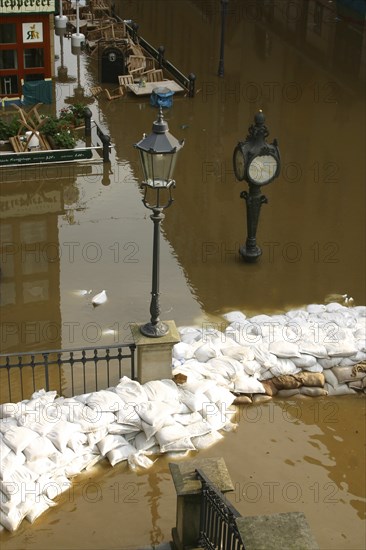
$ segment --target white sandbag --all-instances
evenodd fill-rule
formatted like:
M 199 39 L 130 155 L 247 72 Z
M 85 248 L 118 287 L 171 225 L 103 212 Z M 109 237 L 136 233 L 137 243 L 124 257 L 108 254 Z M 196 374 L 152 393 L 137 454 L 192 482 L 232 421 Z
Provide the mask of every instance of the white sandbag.
M 161 401 L 167 403 L 171 403 L 174 401 L 178 401 L 179 399 L 177 386 L 173 380 L 156 380 L 148 382 L 142 385 L 149 401 Z
M 142 430 L 141 419 L 139 415 L 138 411 L 140 404 L 127 403 L 125 407 L 115 413 L 115 417 L 116 421 L 120 424 L 132 426 L 134 430 L 135 429 Z
M 351 356 L 357 353 L 358 350 L 354 343 L 346 340 L 342 340 L 344 341 L 339 341 L 328 344 L 326 342 L 325 346 L 330 357 L 342 357 Z
M 26 467 L 26 465 L 19 465 L 16 469 L 3 471 L 3 476 L 1 481 L 0 479 L 0 490 L 7 496 L 11 499 L 12 495 L 17 493 L 20 491 L 26 491 L 29 487 L 33 489 L 35 479 L 37 479 L 37 475 Z
M 219 430 L 223 428 L 228 421 L 225 414 L 225 411 L 221 409 L 214 403 L 208 403 L 202 410 L 202 415 L 205 420 L 210 424 L 212 430 Z
M 34 460 L 27 460 L 27 468 L 31 470 L 35 474 L 39 476 L 46 473 L 51 473 L 55 471 L 57 467 L 55 463 L 47 457 L 41 457 L 43 458 L 38 458 Z
M 87 435 L 83 432 L 76 432 L 72 434 L 71 433 L 70 441 L 69 439 L 68 445 L 74 452 L 78 453 L 82 453 L 84 446 L 88 444 L 88 439 Z
M 13 417 L 7 417 L 1 420 L 0 421 L 0 433 L 3 434 L 11 428 L 18 425 L 17 419 Z
M 116 421 L 116 417 L 113 412 L 101 411 L 97 409 L 93 409 L 85 404 L 82 409 L 75 411 L 74 421 L 78 431 L 82 431 L 88 434 L 89 433 L 97 430 L 102 428 L 106 428 L 112 423 Z M 115 413 L 118 414 L 119 410 Z
M 16 531 L 25 517 L 25 513 L 20 510 L 17 506 L 15 506 L 6 513 L 0 510 L 0 524 L 6 529 L 11 532 Z
M 230 356 L 222 355 L 221 357 L 210 359 L 206 364 L 210 370 L 212 366 L 219 371 L 225 378 L 232 378 L 235 374 L 243 371 L 243 367 L 242 363 L 238 360 Z M 255 355 L 252 351 L 251 356 Z
M 157 441 L 154 435 L 148 439 L 147 439 L 145 432 L 139 432 L 141 433 L 137 434 L 134 440 L 134 446 L 136 447 L 137 451 L 143 451 L 147 454 L 149 454 L 150 449 L 152 449 L 157 446 Z
M 46 458 L 55 453 L 57 449 L 56 449 L 55 445 L 51 442 L 49 438 L 44 436 L 40 436 L 34 439 L 24 448 L 23 452 L 27 460 L 36 460 L 40 458 Z
M 1 437 L 0 442 L 0 460 L 2 460 L 11 452 L 11 448 L 7 445 L 3 439 L 3 437 Z
M 159 430 L 161 428 L 165 425 L 173 422 L 171 414 L 177 412 L 174 406 L 173 407 L 165 403 L 157 401 L 148 401 L 145 403 L 141 403 L 137 408 L 137 412 L 140 417 L 142 421 Z
M 181 339 L 181 341 L 187 344 L 191 344 L 197 341 L 201 338 L 202 334 L 202 330 L 198 327 L 190 326 L 186 326 L 188 327 L 179 327 L 179 329 L 178 329 Z
M 177 452 L 195 450 L 195 447 L 191 441 L 190 437 L 184 437 L 182 438 L 168 443 L 162 447 L 160 447 L 160 451 L 163 453 L 173 452 Z
M 117 464 L 122 461 L 127 461 L 130 455 L 136 453 L 136 448 L 129 444 L 115 448 L 107 453 L 107 458 L 113 468 L 116 464 Z
M 291 374 L 295 374 L 301 370 L 300 368 L 296 367 L 296 366 L 292 360 L 288 358 L 282 358 L 278 357 L 276 365 L 270 368 L 271 371 L 273 376 L 275 377 L 283 375 Z
M 322 313 L 326 310 L 326 306 L 323 304 L 310 304 L 306 306 L 306 311 L 310 314 L 315 314 L 317 315 Z
M 248 360 L 242 362 L 243 367 L 244 371 L 247 375 L 255 375 L 260 373 L 262 367 L 260 363 L 256 360 Z
M 329 369 L 339 365 L 340 361 L 341 360 L 337 357 L 333 357 L 331 358 L 320 358 L 319 357 L 318 362 L 323 368 L 324 369 Z
M 249 361 L 254 359 L 254 353 L 252 349 L 248 346 L 243 346 L 239 344 L 235 343 L 228 342 L 221 347 L 221 353 L 226 356 L 230 357 L 238 361 Z
M 351 367 L 359 363 L 366 361 L 366 353 L 364 353 L 360 351 L 359 350 L 356 354 L 351 356 L 342 358 L 339 364 L 340 367 L 347 367 L 351 366 Z
M 195 350 L 194 355 L 197 360 L 201 362 L 206 362 L 210 359 L 218 356 L 220 352 L 212 344 L 206 343 L 204 344 L 203 344 Z
M 328 354 L 325 345 L 320 343 L 312 341 L 308 339 L 306 340 L 301 340 L 298 345 L 299 351 L 302 354 L 307 354 L 313 356 L 317 358 L 327 358 Z
M 48 406 L 37 412 L 36 417 L 33 412 L 29 413 L 25 413 L 18 416 L 17 420 L 19 426 L 25 427 L 35 432 L 41 436 L 46 436 L 53 426 L 57 421 L 54 416 L 54 411 L 50 412 Z M 54 403 L 50 406 L 54 407 Z M 51 415 L 49 417 L 49 411 Z
M 65 476 L 71 477 L 77 475 L 89 466 L 95 465 L 102 457 L 98 454 L 94 453 L 91 451 L 86 451 L 83 455 L 77 456 L 70 462 L 65 466 Z
M 192 345 L 184 342 L 179 342 L 173 346 L 173 358 L 178 359 L 179 361 L 183 360 L 187 360 L 193 358 L 195 349 Z
M 58 451 L 54 454 L 49 457 L 49 459 L 53 461 L 57 467 L 58 468 L 62 468 L 67 464 L 76 458 L 76 454 L 71 448 L 67 447 L 66 448 L 63 452 Z
M 198 422 L 202 420 L 202 415 L 197 411 L 191 413 L 191 412 L 184 414 L 180 413 L 176 413 L 172 415 L 173 420 L 185 426 L 187 426 L 193 423 Z
M 104 456 L 110 451 L 117 447 L 125 445 L 127 445 L 127 441 L 124 437 L 120 435 L 116 435 L 108 434 L 101 440 L 97 443 L 97 445 L 101 455 Z
M 88 442 L 88 447 L 92 447 L 101 441 L 108 434 L 108 430 L 107 426 L 104 426 L 92 432 L 88 432 L 87 434 Z
M 299 348 L 297 344 L 291 342 L 281 341 L 275 341 L 269 344 L 269 352 L 281 358 L 285 358 L 300 357 Z
M 190 424 L 186 427 L 190 438 L 195 437 L 201 436 L 211 432 L 213 429 L 211 424 L 210 424 L 205 420 L 201 418 L 201 420 Z
M 117 411 L 121 409 L 125 406 L 125 401 L 121 398 L 119 394 L 112 391 L 104 390 L 100 390 L 95 392 L 91 393 L 87 400 L 87 404 L 90 408 L 95 409 L 99 411 L 109 411 L 113 412 Z
M 49 479 L 49 481 L 45 485 L 43 489 L 44 494 L 50 499 L 54 500 L 57 497 L 68 490 L 72 486 L 72 482 L 64 475 L 63 474 L 59 475 L 56 475 Z
M 302 386 L 300 389 L 300 394 L 314 397 L 329 395 L 328 394 L 327 388 Z
M 9 402 L 11 403 L 6 403 L 0 404 L 0 419 L 9 418 L 13 417 L 19 414 L 20 408 L 19 404 L 17 403 L 13 403 Z
M 226 408 L 229 408 L 232 403 L 234 402 L 235 398 L 234 394 L 225 388 L 221 386 L 213 386 L 209 388 L 203 393 L 205 393 L 209 401 L 216 403 L 218 406 L 225 405 Z
M 366 354 L 366 339 L 364 336 L 363 338 L 359 338 L 355 339 L 355 345 L 357 346 L 358 350 L 364 354 Z
M 179 393 L 181 402 L 188 407 L 191 412 L 196 412 L 196 411 L 200 412 L 204 406 L 208 401 L 207 396 L 202 392 L 193 393 L 189 391 L 179 387 Z
M 239 323 L 246 321 L 246 316 L 243 312 L 239 311 L 232 311 L 222 315 L 222 317 L 230 323 L 236 322 Z
M 267 368 L 273 368 L 277 363 L 278 357 L 269 351 L 267 345 L 258 343 L 252 347 L 256 360 L 263 366 Z
M 23 452 L 15 453 L 12 450 L 4 456 L 0 455 L 0 476 L 1 480 L 5 471 L 10 471 L 15 469 L 19 466 L 25 463 L 26 459 Z
M 254 376 L 249 376 L 244 373 L 237 375 L 234 380 L 234 393 L 243 393 L 247 394 L 258 393 L 265 393 L 265 389 L 259 380 Z
M 192 438 L 192 443 L 195 449 L 197 450 L 201 450 L 206 449 L 210 447 L 215 444 L 222 439 L 223 439 L 223 435 L 221 434 L 217 431 L 211 431 L 211 432 L 205 435 Z
M 154 463 L 155 461 L 152 460 L 146 456 L 143 452 L 139 451 L 128 456 L 128 463 L 132 470 L 139 468 L 149 469 Z
M 327 392 L 329 396 L 349 395 L 357 393 L 356 392 L 356 390 L 349 388 L 347 384 L 346 383 L 337 385 L 338 386 L 334 387 L 327 383 L 325 383 L 324 388 Z
M 291 319 L 299 318 L 305 320 L 307 320 L 309 317 L 309 312 L 305 310 L 301 309 L 293 309 L 295 310 L 290 310 L 285 313 L 285 316 L 290 318 Z
M 141 403 L 147 401 L 147 397 L 145 392 L 142 386 L 139 382 L 132 380 L 125 376 L 121 378 L 119 384 L 115 388 L 116 393 L 118 394 L 125 403 Z
M 176 422 L 170 425 L 164 426 L 156 432 L 155 437 L 162 450 L 164 446 L 177 440 L 185 437 L 189 437 L 189 432 L 186 427 Z
M 4 435 L 4 440 L 7 445 L 16 453 L 22 452 L 33 440 L 39 438 L 39 434 L 28 428 L 19 426 L 15 426 L 8 429 Z
M 332 369 L 324 369 L 323 374 L 324 374 L 325 382 L 329 384 L 334 388 L 336 388 L 339 384 L 338 380 L 334 373 L 333 373 Z
M 39 498 L 35 499 L 25 517 L 31 524 L 42 514 L 51 507 L 56 506 L 56 503 L 49 499 L 44 495 Z
M 47 437 L 62 454 L 65 451 L 72 434 L 80 430 L 80 425 L 76 424 L 66 421 L 60 421 L 48 432 Z
M 295 365 L 296 366 L 301 368 L 304 369 L 317 365 L 317 360 L 314 356 L 306 354 L 300 354 L 300 357 L 293 357 L 292 360 Z

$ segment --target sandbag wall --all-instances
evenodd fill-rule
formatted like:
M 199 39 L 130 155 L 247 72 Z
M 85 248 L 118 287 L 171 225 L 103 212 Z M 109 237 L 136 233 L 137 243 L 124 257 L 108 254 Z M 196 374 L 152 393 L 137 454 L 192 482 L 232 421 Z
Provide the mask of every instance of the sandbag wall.
M 224 315 L 228 325 L 223 332 L 214 327 L 180 327 L 181 342 L 174 347 L 173 374 L 187 376 L 189 380 L 211 379 L 235 393 L 243 395 L 237 402 L 258 402 L 266 400 L 273 396 L 290 397 L 300 393 L 308 396 L 339 395 L 366 393 L 366 306 L 347 307 L 337 303 L 308 305 L 305 309 L 292 310 L 280 315 L 258 315 L 248 319 L 244 313 L 236 311 Z

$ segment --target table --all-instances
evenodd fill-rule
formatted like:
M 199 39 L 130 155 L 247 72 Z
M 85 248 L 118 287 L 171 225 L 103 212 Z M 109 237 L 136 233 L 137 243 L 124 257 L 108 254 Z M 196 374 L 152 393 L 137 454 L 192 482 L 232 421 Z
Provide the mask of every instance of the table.
M 174 92 L 182 92 L 186 90 L 173 80 L 162 80 L 164 81 L 150 82 L 146 82 L 145 86 L 140 87 L 138 83 L 134 84 L 127 84 L 126 86 L 129 91 L 133 92 L 136 96 L 149 95 L 152 93 L 155 88 L 167 88 Z

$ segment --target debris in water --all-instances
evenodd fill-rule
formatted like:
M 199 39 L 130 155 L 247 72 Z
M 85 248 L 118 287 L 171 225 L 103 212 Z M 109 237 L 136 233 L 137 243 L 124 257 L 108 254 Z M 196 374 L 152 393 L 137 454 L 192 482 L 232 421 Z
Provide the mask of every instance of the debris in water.
M 107 300 L 106 290 L 102 290 L 99 294 L 95 295 L 92 299 L 92 302 L 93 306 L 97 306 L 102 304 L 106 302 Z

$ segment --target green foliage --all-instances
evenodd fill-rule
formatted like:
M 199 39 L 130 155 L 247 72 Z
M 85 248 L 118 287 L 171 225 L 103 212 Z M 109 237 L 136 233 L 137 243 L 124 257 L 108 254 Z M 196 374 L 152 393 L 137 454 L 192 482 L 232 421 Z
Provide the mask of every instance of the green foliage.
M 10 137 L 16 136 L 20 127 L 20 123 L 19 119 L 15 116 L 14 115 L 10 121 L 5 120 L 4 118 L 0 118 L 0 140 L 6 140 Z
M 62 130 L 57 133 L 57 134 L 53 136 L 54 141 L 56 146 L 60 148 L 64 148 L 69 149 L 74 148 L 76 144 L 76 140 L 74 136 L 70 130 Z

